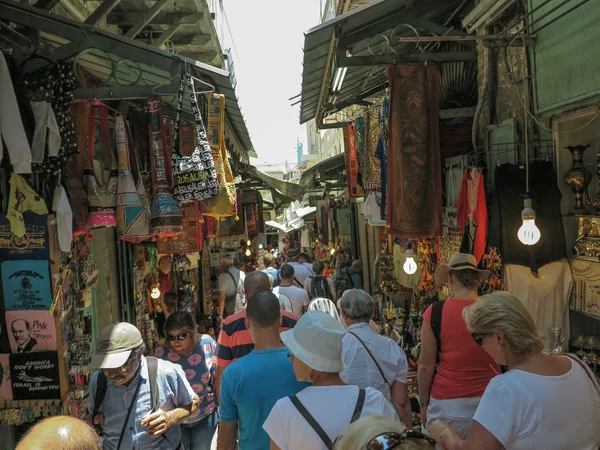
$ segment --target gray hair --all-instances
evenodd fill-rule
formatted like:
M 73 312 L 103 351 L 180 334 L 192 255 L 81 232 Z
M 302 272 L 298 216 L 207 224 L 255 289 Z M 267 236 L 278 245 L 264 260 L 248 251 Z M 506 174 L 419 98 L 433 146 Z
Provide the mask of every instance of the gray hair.
M 349 289 L 344 292 L 340 300 L 340 307 L 346 317 L 352 320 L 362 322 L 369 322 L 374 312 L 374 302 L 372 298 L 368 293 L 361 289 Z
M 234 264 L 234 260 L 231 258 L 227 256 L 221 259 L 221 264 L 226 266 L 229 268 L 233 267 Z
M 361 261 L 359 260 L 354 260 L 352 263 L 352 268 L 355 269 L 361 269 L 363 265 Z

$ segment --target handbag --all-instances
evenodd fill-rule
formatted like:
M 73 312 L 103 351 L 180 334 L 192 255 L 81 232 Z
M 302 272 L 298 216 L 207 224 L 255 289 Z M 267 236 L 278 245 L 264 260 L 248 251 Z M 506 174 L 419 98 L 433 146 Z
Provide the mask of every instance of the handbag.
M 188 72 L 182 75 L 179 90 L 174 135 L 172 158 L 173 182 L 173 194 L 176 200 L 181 204 L 189 203 L 208 199 L 218 194 L 218 182 L 212 153 L 209 145 L 205 128 L 201 117 L 191 76 Z M 182 156 L 180 149 L 180 132 L 185 84 L 188 86 L 192 111 L 195 123 L 197 143 L 191 156 Z

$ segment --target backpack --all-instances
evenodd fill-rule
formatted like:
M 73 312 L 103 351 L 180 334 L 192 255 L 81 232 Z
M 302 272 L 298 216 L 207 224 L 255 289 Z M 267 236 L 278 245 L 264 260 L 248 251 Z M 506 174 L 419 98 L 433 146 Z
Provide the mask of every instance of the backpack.
M 325 298 L 331 300 L 333 299 L 332 293 L 328 284 L 327 277 L 323 276 L 310 276 L 311 281 L 310 294 L 310 299 L 321 298 Z
M 337 277 L 336 275 L 334 282 L 334 287 L 336 291 L 337 298 L 341 298 L 342 294 L 347 290 L 354 288 L 354 283 L 348 270 L 349 269 L 339 270 Z
M 441 331 L 442 315 L 443 307 L 446 301 L 441 301 L 437 300 L 432 303 L 431 322 L 431 328 L 437 343 L 436 361 L 436 365 L 439 364 L 439 355 L 441 348 Z

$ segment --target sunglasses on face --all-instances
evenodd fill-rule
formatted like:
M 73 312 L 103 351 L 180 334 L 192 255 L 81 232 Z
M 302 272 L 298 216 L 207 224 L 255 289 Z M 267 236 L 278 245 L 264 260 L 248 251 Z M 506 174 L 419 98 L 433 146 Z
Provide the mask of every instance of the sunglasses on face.
M 482 342 L 484 337 L 488 335 L 490 335 L 493 333 L 473 333 L 471 334 L 474 341 L 480 346 L 482 346 L 483 342 Z
M 431 444 L 435 444 L 435 441 L 427 436 L 418 431 L 412 430 L 406 430 L 402 433 L 390 432 L 383 433 L 374 437 L 367 445 L 367 450 L 388 450 L 396 448 L 408 439 L 416 439 L 425 440 Z
M 172 342 L 177 340 L 182 341 L 186 339 L 188 337 L 189 333 L 182 333 L 184 334 L 174 335 L 168 335 L 168 339 Z

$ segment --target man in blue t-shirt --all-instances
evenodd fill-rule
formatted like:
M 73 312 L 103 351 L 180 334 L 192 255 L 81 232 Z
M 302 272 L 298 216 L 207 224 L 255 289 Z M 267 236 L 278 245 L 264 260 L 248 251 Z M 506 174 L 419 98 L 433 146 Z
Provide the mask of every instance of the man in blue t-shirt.
M 263 257 L 263 263 L 265 268 L 261 272 L 271 275 L 274 279 L 274 283 L 272 287 L 277 287 L 280 283 L 280 277 L 279 270 L 273 267 L 274 260 L 274 256 L 270 253 L 266 253 Z
M 271 291 L 263 291 L 255 294 L 248 300 L 246 311 L 246 326 L 249 331 L 255 346 L 252 352 L 229 365 L 224 371 L 220 391 L 220 420 L 218 436 L 218 448 L 224 450 L 234 450 L 239 439 L 239 450 L 261 450 L 269 448 L 270 440 L 262 426 L 277 401 L 283 397 L 295 395 L 310 384 L 297 382 L 292 363 L 287 357 L 288 351 L 280 341 L 279 328 L 281 324 L 281 316 L 278 298 Z

